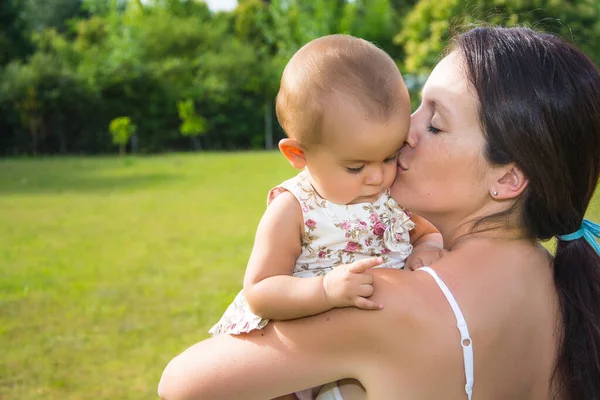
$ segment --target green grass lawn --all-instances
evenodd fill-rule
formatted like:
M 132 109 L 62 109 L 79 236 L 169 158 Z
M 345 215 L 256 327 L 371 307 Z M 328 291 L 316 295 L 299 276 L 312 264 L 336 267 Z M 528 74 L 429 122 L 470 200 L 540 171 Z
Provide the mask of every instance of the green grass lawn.
M 206 331 L 219 317 L 240 287 L 257 223 L 264 210 L 268 188 L 293 175 L 293 170 L 278 153 L 251 153 L 171 155 L 130 159 L 106 158 L 80 158 L 0 161 L 0 387 L 0 399 L 156 399 L 156 387 L 163 368 L 171 358 L 186 347 L 208 336 Z
M 136 158 L 72 158 L 0 161 L 0 399 L 156 399 L 156 386 L 163 368 L 173 356 L 188 346 L 208 336 L 206 331 L 215 322 L 240 288 L 256 225 L 264 209 L 267 190 L 272 186 L 293 175 L 294 171 L 277 152 L 265 153 L 183 154 Z M 597 196 L 589 216 L 600 222 L 600 200 Z

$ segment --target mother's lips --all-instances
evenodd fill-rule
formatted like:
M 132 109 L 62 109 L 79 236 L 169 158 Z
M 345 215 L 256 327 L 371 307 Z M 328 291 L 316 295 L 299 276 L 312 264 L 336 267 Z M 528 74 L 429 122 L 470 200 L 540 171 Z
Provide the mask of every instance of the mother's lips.
M 400 150 L 398 155 L 397 162 L 398 168 L 402 170 L 402 171 L 406 171 L 408 170 L 407 166 L 401 160 L 403 152 L 409 148 L 408 143 L 405 142 L 401 149 Z
M 401 160 L 398 160 L 397 164 L 400 169 L 404 171 L 407 171 L 408 169 L 402 162 Z

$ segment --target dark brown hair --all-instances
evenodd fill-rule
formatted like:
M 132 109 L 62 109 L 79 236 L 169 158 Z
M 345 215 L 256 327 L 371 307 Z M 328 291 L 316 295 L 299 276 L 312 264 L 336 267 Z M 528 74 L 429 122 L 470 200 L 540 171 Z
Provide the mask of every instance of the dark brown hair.
M 326 105 L 333 100 L 334 95 L 348 95 L 349 100 L 357 102 L 367 119 L 377 122 L 387 121 L 390 116 L 401 107 L 410 107 L 409 103 L 402 100 L 402 90 L 406 91 L 402 77 L 395 63 L 389 55 L 368 41 L 348 35 L 337 34 L 322 37 L 314 40 L 302 47 L 291 59 L 284 70 L 278 95 L 276 101 L 276 111 L 278 120 L 287 135 L 297 140 L 304 146 L 321 143 L 324 132 L 320 132 L 321 120 Z
M 484 156 L 495 166 L 515 162 L 529 179 L 528 187 L 512 211 L 517 212 L 523 225 L 532 237 L 543 240 L 574 232 L 579 229 L 598 181 L 600 170 L 600 73 L 591 60 L 572 45 L 553 35 L 522 28 L 498 28 L 486 27 L 471 30 L 457 37 L 453 45 L 464 57 L 467 75 L 479 99 L 479 118 L 487 143 Z M 562 316 L 561 339 L 553 381 L 554 397 L 577 400 L 600 399 L 600 257 L 584 239 L 566 242 L 559 240 L 553 264 L 555 284 L 558 292 Z

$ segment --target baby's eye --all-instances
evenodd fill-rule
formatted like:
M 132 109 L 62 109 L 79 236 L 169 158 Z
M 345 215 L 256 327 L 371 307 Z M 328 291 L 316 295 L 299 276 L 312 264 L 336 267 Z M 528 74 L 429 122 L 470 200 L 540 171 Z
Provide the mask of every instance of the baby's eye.
M 427 129 L 430 133 L 435 134 L 439 133 L 441 130 L 437 128 L 430 124 L 427 128 Z
M 386 158 L 384 161 L 384 163 L 391 163 L 396 161 L 397 159 L 397 154 L 391 157 Z
M 348 167 L 346 167 L 347 172 L 354 174 L 358 174 L 359 173 L 364 169 L 364 164 L 363 166 L 354 168 Z

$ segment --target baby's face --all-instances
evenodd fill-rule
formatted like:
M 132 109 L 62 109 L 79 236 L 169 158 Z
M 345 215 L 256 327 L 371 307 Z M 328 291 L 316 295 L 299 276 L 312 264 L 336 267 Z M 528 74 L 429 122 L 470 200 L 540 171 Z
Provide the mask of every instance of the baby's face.
M 360 112 L 347 104 L 334 111 L 335 105 L 330 105 L 329 110 L 325 113 L 322 126 L 325 141 L 306 152 L 307 167 L 310 173 L 313 185 L 319 194 L 328 200 L 338 204 L 351 204 L 374 201 L 393 184 L 396 174 L 398 152 L 405 142 L 409 128 L 410 114 L 408 108 L 393 115 L 385 122 L 372 122 Z

